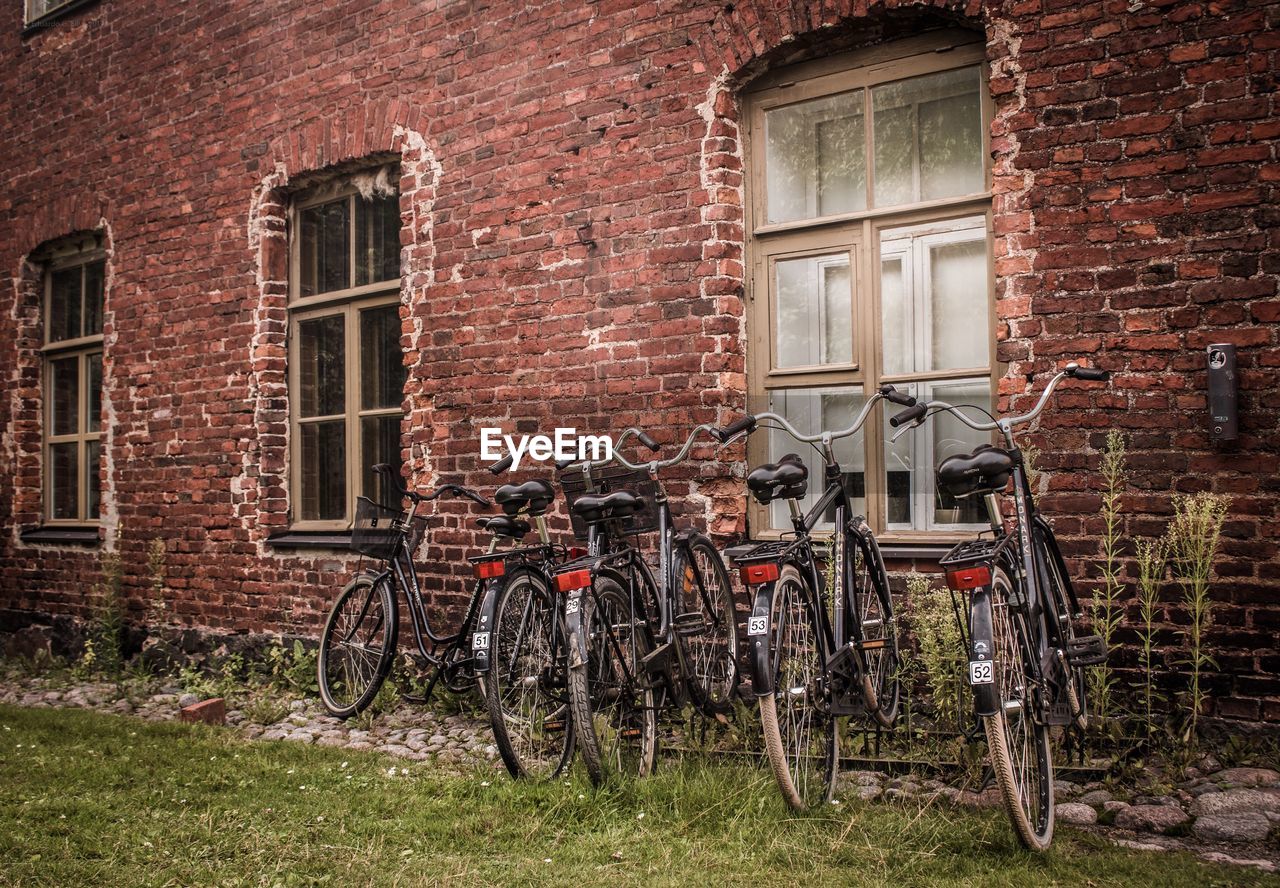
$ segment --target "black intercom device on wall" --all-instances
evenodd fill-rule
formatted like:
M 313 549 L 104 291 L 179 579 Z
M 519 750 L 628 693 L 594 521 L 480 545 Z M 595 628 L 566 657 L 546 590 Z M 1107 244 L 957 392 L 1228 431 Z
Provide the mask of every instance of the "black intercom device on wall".
M 1236 354 L 1235 346 L 1230 344 L 1212 344 L 1207 347 L 1208 363 L 1208 399 L 1211 439 L 1215 443 L 1235 441 L 1238 437 L 1237 387 Z

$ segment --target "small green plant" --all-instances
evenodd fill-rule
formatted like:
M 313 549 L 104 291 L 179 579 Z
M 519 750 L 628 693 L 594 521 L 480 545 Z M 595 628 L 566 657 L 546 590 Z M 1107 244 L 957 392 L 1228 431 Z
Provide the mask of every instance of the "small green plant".
M 295 639 L 290 647 L 278 642 L 268 647 L 265 653 L 268 683 L 278 691 L 301 695 L 316 695 L 319 691 L 317 673 L 318 650 L 314 648 L 309 649 L 299 640 Z
M 166 609 L 166 546 L 163 538 L 157 537 L 152 539 L 148 545 L 147 556 L 148 575 L 150 583 L 150 598 L 148 602 L 148 619 L 151 624 L 158 625 L 163 623 Z
M 1043 474 L 1038 467 L 1038 462 L 1042 452 L 1035 444 L 1029 444 L 1021 447 L 1025 474 L 1029 485 L 1038 496 L 1041 479 Z
M 266 725 L 273 724 L 285 718 L 290 711 L 288 706 L 280 699 L 268 693 L 259 693 L 254 695 L 242 706 L 242 710 L 247 720 L 255 724 Z
M 1187 729 L 1187 739 L 1194 741 L 1205 696 L 1201 682 L 1203 671 L 1217 665 L 1204 647 L 1204 634 L 1210 624 L 1212 607 L 1211 581 L 1222 528 L 1229 503 L 1228 497 L 1206 492 L 1174 497 L 1174 515 L 1168 529 L 1168 558 L 1188 613 L 1188 623 L 1185 633 L 1188 647 L 1185 663 L 1191 670 L 1190 697 L 1190 716 Z
M 913 574 L 907 579 L 908 593 L 911 604 L 911 625 L 916 638 L 918 666 L 928 687 L 938 727 L 957 730 L 962 728 L 960 710 L 963 689 L 961 668 L 964 652 L 960 628 L 957 624 L 949 593 L 933 586 L 929 578 L 919 574 Z
M 90 594 L 91 614 L 87 624 L 84 648 L 73 670 L 80 678 L 96 675 L 119 676 L 124 662 L 123 652 L 125 619 L 123 595 L 123 569 L 119 548 L 100 555 L 101 580 L 95 584 Z
M 1138 540 L 1136 544 L 1137 584 L 1140 626 L 1138 630 L 1139 642 L 1139 663 L 1142 675 L 1141 701 L 1142 709 L 1142 723 L 1149 738 L 1155 731 L 1154 711 L 1154 679 L 1157 624 L 1160 616 L 1160 591 L 1166 572 L 1166 538 L 1154 540 Z
M 1113 429 L 1107 436 L 1102 463 L 1103 488 L 1102 515 L 1104 525 L 1102 574 L 1091 604 L 1092 623 L 1109 650 L 1113 637 L 1123 618 L 1124 584 L 1121 579 L 1122 563 L 1123 516 L 1122 497 L 1126 484 L 1126 440 L 1121 432 Z M 1104 725 L 1111 708 L 1111 699 L 1115 681 L 1109 667 L 1104 662 L 1088 671 L 1089 698 L 1095 705 L 1099 725 Z

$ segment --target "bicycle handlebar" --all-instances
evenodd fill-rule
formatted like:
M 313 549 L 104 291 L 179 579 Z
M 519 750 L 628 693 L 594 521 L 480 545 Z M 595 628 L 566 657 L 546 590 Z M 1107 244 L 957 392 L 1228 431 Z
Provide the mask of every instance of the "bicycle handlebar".
M 461 485 L 455 484 L 445 484 L 428 494 L 421 493 L 409 490 L 403 479 L 395 470 L 393 466 L 384 463 L 375 465 L 371 468 L 375 473 L 383 475 L 392 485 L 401 498 L 408 498 L 416 502 L 424 502 L 433 500 L 446 493 L 452 494 L 469 499 L 485 507 L 491 507 L 491 503 L 481 495 Z
M 885 400 L 910 407 L 914 409 L 917 403 L 915 398 L 897 391 L 894 386 L 886 384 L 881 386 L 867 401 L 863 408 L 848 428 L 833 432 L 824 432 L 814 435 L 805 435 L 795 428 L 786 418 L 774 413 L 763 413 L 743 417 L 723 429 L 715 429 L 712 433 L 722 444 L 744 431 L 749 434 L 754 431 L 761 420 L 774 421 L 797 441 L 809 443 L 839 439 L 856 433 L 865 423 L 876 403 L 881 400 Z

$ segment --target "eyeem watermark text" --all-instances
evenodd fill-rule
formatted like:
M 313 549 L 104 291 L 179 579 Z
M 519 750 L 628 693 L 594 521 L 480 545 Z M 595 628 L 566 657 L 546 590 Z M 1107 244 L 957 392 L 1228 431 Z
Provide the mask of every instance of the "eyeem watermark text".
M 536 461 L 558 460 L 583 460 L 598 461 L 612 459 L 613 441 L 609 435 L 578 435 L 575 428 L 556 428 L 552 437 L 541 435 L 515 437 L 502 433 L 501 428 L 481 428 L 481 458 L 487 461 L 496 461 L 510 454 L 512 458 L 511 470 L 519 469 L 522 458 L 526 456 Z

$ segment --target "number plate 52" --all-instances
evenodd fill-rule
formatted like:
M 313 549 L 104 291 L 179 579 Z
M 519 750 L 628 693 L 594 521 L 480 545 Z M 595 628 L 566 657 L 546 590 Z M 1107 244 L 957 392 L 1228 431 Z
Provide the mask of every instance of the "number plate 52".
M 993 671 L 993 663 L 990 661 L 969 661 L 969 683 L 972 685 L 991 684 L 994 680 Z

